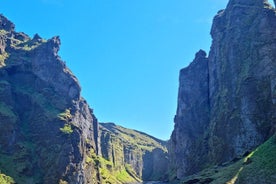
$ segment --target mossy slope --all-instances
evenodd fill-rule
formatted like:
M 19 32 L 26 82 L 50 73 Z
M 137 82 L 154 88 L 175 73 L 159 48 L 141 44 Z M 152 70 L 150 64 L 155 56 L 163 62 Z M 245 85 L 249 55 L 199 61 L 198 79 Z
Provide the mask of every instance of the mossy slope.
M 276 134 L 268 140 L 253 151 L 248 155 L 242 158 L 233 160 L 233 161 L 218 166 L 203 170 L 203 171 L 187 178 L 181 183 L 185 184 L 191 183 L 196 184 L 202 183 L 217 184 L 258 184 L 275 184 L 276 182 Z
M 100 129 L 101 141 L 101 166 L 100 170 L 106 181 L 112 179 L 114 183 L 116 179 L 120 183 L 128 183 L 137 181 L 148 180 L 161 180 L 165 179 L 167 173 L 168 165 L 166 142 L 157 139 L 144 133 L 137 131 L 118 126 L 113 123 L 101 123 Z
M 14 179 L 9 176 L 6 175 L 2 173 L 0 175 L 0 183 L 3 184 L 15 184 L 15 183 Z

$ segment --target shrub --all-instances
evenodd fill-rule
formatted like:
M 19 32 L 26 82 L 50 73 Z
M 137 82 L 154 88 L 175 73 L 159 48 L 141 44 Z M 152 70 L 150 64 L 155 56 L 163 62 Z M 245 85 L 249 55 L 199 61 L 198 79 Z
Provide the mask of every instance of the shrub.
M 71 125 L 67 124 L 65 124 L 63 128 L 59 128 L 61 129 L 59 130 L 65 134 L 69 134 L 73 133 L 73 131 Z

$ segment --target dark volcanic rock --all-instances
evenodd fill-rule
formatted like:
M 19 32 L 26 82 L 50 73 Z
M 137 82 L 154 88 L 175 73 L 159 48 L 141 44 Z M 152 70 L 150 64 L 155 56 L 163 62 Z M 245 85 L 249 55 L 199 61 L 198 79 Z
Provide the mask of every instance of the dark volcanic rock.
M 197 171 L 201 168 L 204 157 L 207 151 L 204 145 L 204 133 L 208 125 L 209 121 L 209 104 L 208 81 L 208 60 L 204 51 L 200 50 L 196 55 L 195 59 L 187 68 L 180 70 L 180 76 L 179 83 L 180 81 L 179 92 L 177 114 L 175 117 L 175 128 L 172 134 L 171 139 L 170 149 L 174 151 L 170 153 L 170 158 L 173 163 L 172 170 L 177 170 L 177 176 L 181 177 L 185 174 L 190 173 Z M 178 168 L 174 168 L 175 165 Z
M 85 100 L 80 97 L 80 86 L 76 78 L 66 66 L 64 62 L 60 59 L 57 53 L 59 49 L 60 41 L 58 37 L 54 37 L 48 40 L 44 40 L 37 35 L 32 39 L 23 33 L 18 33 L 14 31 L 14 24 L 9 21 L 4 17 L 0 15 L 0 27 L 1 31 L 0 38 L 1 55 L 0 82 L 0 126 L 1 130 L 0 139 L 0 166 L 1 170 L 13 177 L 17 183 L 58 183 L 64 181 L 74 184 L 79 183 L 95 183 L 98 179 L 96 175 L 97 171 L 94 166 L 86 163 L 86 156 L 93 150 L 97 153 L 97 122 L 93 115 Z
M 243 0 L 230 0 L 225 10 L 221 11 L 215 16 L 211 32 L 213 40 L 210 52 L 208 58 L 204 58 L 202 52 L 196 55 L 196 59 L 185 69 L 181 70 L 177 113 L 175 119 L 175 128 L 170 141 L 170 150 L 172 167 L 175 171 L 178 179 L 194 173 L 211 164 L 220 164 L 241 156 L 247 152 L 252 150 L 269 138 L 275 130 L 275 118 L 276 102 L 275 98 L 276 80 L 276 21 L 275 10 L 264 0 L 257 0 L 253 1 Z
M 0 14 L 0 30 L 4 30 L 9 32 L 14 31 L 15 25 L 5 17 L 4 16 Z
M 23 33 L 19 33 L 14 30 L 14 24 L 4 17 L 0 15 L 0 127 L 1 131 L 0 138 L 0 171 L 14 178 L 16 183 L 23 184 L 28 183 L 33 184 L 37 183 L 62 184 L 80 184 L 115 183 L 119 184 L 137 181 L 148 180 L 157 180 L 164 179 L 168 166 L 166 143 L 143 133 L 110 124 L 99 125 L 97 119 L 84 99 L 80 95 L 81 88 L 77 79 L 58 55 L 60 40 L 58 36 L 45 40 L 37 34 L 32 38 Z
M 149 151 L 145 151 L 143 156 L 143 160 L 142 179 L 145 181 L 150 181 L 154 180 L 161 181 L 167 180 L 168 176 L 168 156 L 167 152 L 163 151 L 165 150 L 160 148 L 156 148 L 154 149 Z

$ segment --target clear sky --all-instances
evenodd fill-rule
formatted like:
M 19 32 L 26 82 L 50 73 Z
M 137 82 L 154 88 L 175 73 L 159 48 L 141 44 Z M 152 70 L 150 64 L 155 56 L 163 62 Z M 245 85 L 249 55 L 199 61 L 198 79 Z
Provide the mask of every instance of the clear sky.
M 60 55 L 77 77 L 82 87 L 82 94 L 86 99 L 100 122 L 112 122 L 130 128 L 140 130 L 162 139 L 169 139 L 174 124 L 173 120 L 177 106 L 178 77 L 180 69 L 188 65 L 193 59 L 196 52 L 200 49 L 208 51 L 211 44 L 210 31 L 212 19 L 218 10 L 225 8 L 228 0 L 204 0 L 198 1 L 176 0 L 82 0 L 76 1 L 68 0 L 1 0 L 0 12 L 16 24 L 16 30 L 24 32 L 32 36 L 36 33 L 47 39 L 57 35 L 61 37 L 61 46 Z

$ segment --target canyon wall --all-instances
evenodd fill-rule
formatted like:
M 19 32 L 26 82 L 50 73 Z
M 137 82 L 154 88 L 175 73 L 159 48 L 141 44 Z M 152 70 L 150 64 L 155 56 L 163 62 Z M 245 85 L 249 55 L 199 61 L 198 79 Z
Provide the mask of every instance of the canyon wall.
M 249 0 L 230 0 L 225 10 L 220 10 L 214 19 L 211 34 L 213 39 L 210 51 L 207 57 L 203 50 L 198 52 L 193 62 L 186 68 L 181 70 L 180 75 L 177 112 L 175 118 L 175 127 L 170 140 L 171 169 L 175 172 L 175 178 L 180 179 L 197 172 L 211 165 L 221 164 L 241 156 L 254 149 L 275 133 L 276 83 L 276 19 L 275 10 L 267 1 L 263 0 L 247 1 Z

